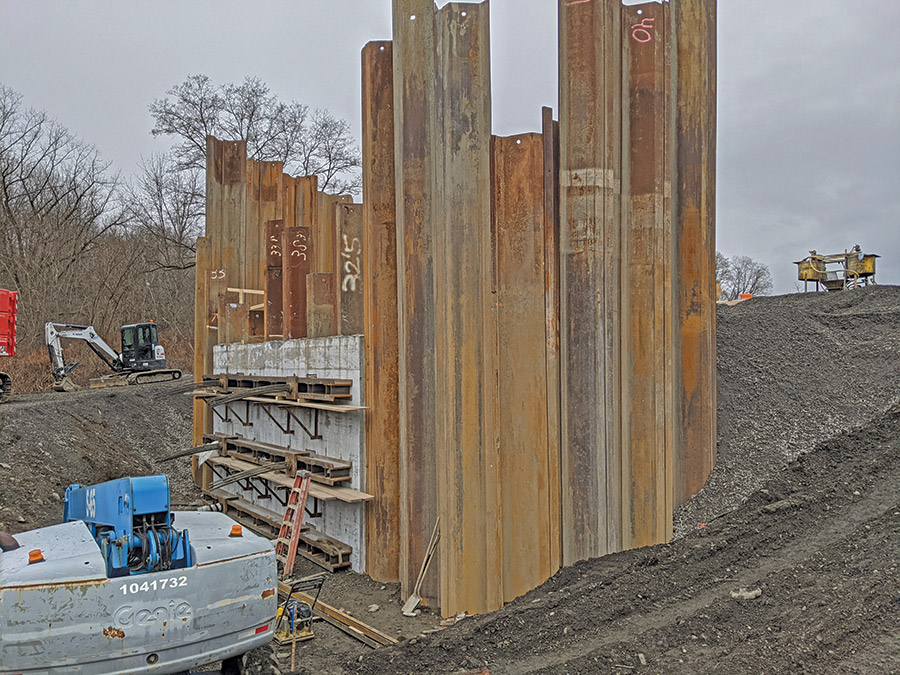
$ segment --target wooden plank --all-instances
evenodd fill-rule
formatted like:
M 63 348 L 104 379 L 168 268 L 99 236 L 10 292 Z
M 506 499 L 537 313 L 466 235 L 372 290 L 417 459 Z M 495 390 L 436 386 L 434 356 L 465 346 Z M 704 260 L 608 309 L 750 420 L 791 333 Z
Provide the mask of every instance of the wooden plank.
M 333 336 L 337 334 L 336 327 L 336 298 L 335 277 L 333 273 L 320 274 L 314 273 L 307 275 L 307 336 L 311 338 Z
M 329 486 L 317 483 L 310 483 L 310 495 L 324 501 L 336 500 L 348 503 L 357 503 L 364 502 L 374 499 L 372 495 L 352 488 L 340 486 Z M 253 463 L 226 456 L 212 456 L 206 462 L 224 466 L 236 472 L 250 470 L 257 466 Z M 289 489 L 293 486 L 293 477 L 286 474 L 270 471 L 258 475 L 253 479 L 263 479 L 271 482 L 277 487 Z
M 492 177 L 493 229 L 496 237 L 499 362 L 500 486 L 502 497 L 502 563 L 503 598 L 507 603 L 546 581 L 554 571 L 551 564 L 551 539 L 556 528 L 551 528 L 550 455 L 547 406 L 558 390 L 548 391 L 547 370 L 547 333 L 545 295 L 545 265 L 543 139 L 540 134 L 525 134 L 506 138 L 494 137 L 492 144 Z
M 266 339 L 282 338 L 283 334 L 284 315 L 283 298 L 284 281 L 283 276 L 283 265 L 285 259 L 283 245 L 283 221 L 277 220 L 270 220 L 266 225 L 266 293 L 265 297 Z
M 245 400 L 271 404 L 279 406 L 290 407 L 298 407 L 316 409 L 332 412 L 346 413 L 364 410 L 368 410 L 368 406 L 361 406 L 345 404 L 334 404 L 320 403 L 305 401 L 294 401 L 283 399 L 276 399 L 257 397 L 247 397 Z
M 404 598 L 412 593 L 438 513 L 435 431 L 433 206 L 434 81 L 434 3 L 430 0 L 393 0 L 395 149 L 399 351 L 398 365 L 400 426 L 401 560 L 400 570 L 401 593 Z M 440 556 L 436 556 L 420 590 L 425 603 L 434 606 L 439 604 Z
M 387 646 L 398 643 L 396 639 L 368 625 L 356 618 L 319 600 L 314 601 L 312 597 L 302 592 L 295 592 L 293 596 L 314 606 L 317 612 L 351 630 L 355 637 L 361 636 L 380 645 Z M 279 581 L 278 587 L 281 594 L 286 596 L 291 590 L 290 585 Z
M 379 402 L 366 415 L 366 486 L 376 497 L 368 506 L 366 516 L 366 572 L 375 580 L 394 583 L 400 579 L 401 517 L 400 468 L 399 351 L 397 288 L 396 178 L 394 169 L 393 46 L 390 41 L 369 42 L 362 51 L 362 110 L 364 301 L 365 399 Z
M 503 605 L 500 490 L 497 411 L 497 326 L 491 222 L 490 146 L 491 136 L 489 10 L 486 4 L 450 4 L 437 11 L 435 22 L 435 55 L 438 86 L 434 129 L 440 130 L 435 145 L 434 273 L 435 283 L 435 396 L 439 510 L 440 514 L 441 612 L 445 618 L 462 612 L 485 613 Z
M 209 324 L 211 320 L 208 311 L 209 306 L 208 293 L 208 278 L 211 261 L 210 240 L 206 237 L 198 237 L 196 244 L 195 275 L 194 359 L 193 364 L 194 382 L 203 382 L 203 374 L 212 370 L 212 344 L 215 338 L 210 335 Z M 212 430 L 211 411 L 201 400 L 195 399 L 193 403 L 193 429 L 192 438 L 194 447 L 201 444 L 203 434 Z M 198 463 L 193 460 L 192 471 L 194 482 L 198 481 Z
M 337 235 L 334 266 L 337 276 L 337 285 L 336 294 L 338 322 L 338 335 L 363 335 L 364 293 L 363 268 L 363 206 L 359 204 L 338 204 L 336 221 Z

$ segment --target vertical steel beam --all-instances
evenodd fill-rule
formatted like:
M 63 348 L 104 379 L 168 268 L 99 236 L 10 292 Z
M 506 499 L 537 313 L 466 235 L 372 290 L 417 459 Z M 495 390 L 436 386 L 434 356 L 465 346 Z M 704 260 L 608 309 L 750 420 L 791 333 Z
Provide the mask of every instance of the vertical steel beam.
M 335 323 L 335 275 L 331 273 L 312 273 L 307 276 L 307 331 L 310 338 L 333 336 Z
M 283 234 L 284 269 L 283 280 L 283 297 L 285 316 L 284 334 L 286 339 L 307 337 L 307 276 L 311 271 L 312 250 L 309 227 L 284 227 Z
M 307 317 L 307 292 L 306 285 L 307 275 L 313 271 L 314 260 L 313 233 L 318 217 L 317 176 L 295 177 L 294 223 L 296 227 L 285 228 L 285 243 L 284 248 L 286 260 L 285 264 L 284 291 L 286 317 L 290 324 L 285 329 L 286 337 L 293 338 L 307 337 L 306 323 Z
M 560 133 L 561 137 L 560 200 L 562 387 L 562 475 L 563 559 L 565 565 L 621 549 L 621 367 L 620 280 L 621 102 L 621 25 L 619 0 L 591 0 L 584 2 L 560 1 Z
M 401 460 L 401 591 L 404 598 L 411 594 L 437 518 L 437 466 L 435 452 L 435 411 L 433 246 L 432 239 L 432 157 L 434 97 L 434 0 L 393 0 L 395 153 L 397 228 L 399 347 L 399 388 Z M 440 557 L 436 556 L 423 582 L 421 594 L 428 604 L 435 605 L 439 602 Z
M 504 138 L 494 137 L 492 145 L 492 202 L 493 224 L 496 240 L 499 360 L 500 490 L 502 497 L 502 573 L 504 601 L 509 601 L 540 585 L 555 572 L 552 556 L 559 548 L 552 543 L 559 535 L 558 523 L 552 523 L 551 501 L 559 497 L 558 490 L 551 490 L 551 453 L 558 452 L 558 443 L 552 444 L 548 410 L 557 396 L 558 385 L 548 388 L 548 349 L 545 294 L 546 282 L 544 191 L 544 143 L 540 133 Z
M 393 51 L 391 41 L 369 42 L 362 51 L 363 244 L 365 364 L 365 397 L 372 404 L 366 412 L 366 488 L 375 498 L 366 505 L 366 565 L 369 576 L 378 581 L 398 581 L 400 577 L 400 445 L 398 308 L 396 216 L 394 156 L 395 137 L 394 132 Z
M 338 335 L 357 335 L 363 333 L 364 290 L 363 271 L 363 205 L 341 203 L 336 206 L 336 241 L 334 267 L 336 275 L 336 287 Z
M 211 262 L 211 253 L 210 238 L 203 236 L 196 239 L 195 278 L 194 359 L 193 364 L 194 382 L 200 382 L 211 367 L 210 358 L 212 339 L 209 326 L 211 318 L 208 312 L 208 279 Z M 212 414 L 205 403 L 199 398 L 193 402 L 193 428 L 192 439 L 195 447 L 203 442 L 202 437 L 206 430 L 208 416 Z M 198 471 L 200 466 L 195 457 L 192 462 L 192 472 L 195 483 L 199 480 Z
M 283 335 L 284 316 L 283 297 L 283 291 L 284 281 L 283 277 L 284 253 L 283 247 L 284 223 L 280 220 L 271 220 L 266 223 L 266 238 L 265 253 L 266 257 L 265 314 L 266 325 L 265 330 L 266 339 L 281 339 Z
M 716 88 L 716 0 L 679 0 L 672 10 L 677 55 L 674 121 L 676 138 L 674 208 L 678 271 L 681 393 L 680 454 L 676 462 L 675 504 L 683 503 L 703 486 L 714 465 L 716 448 L 716 351 L 715 314 L 715 168 Z
M 229 286 L 239 286 L 243 278 L 242 252 L 245 232 L 247 181 L 246 142 L 220 141 L 209 135 L 207 139 L 206 177 L 206 243 L 198 244 L 199 262 L 197 269 L 195 308 L 195 352 L 194 375 L 199 379 L 213 371 L 212 355 L 213 345 L 223 341 L 219 332 L 224 320 L 224 312 L 220 315 L 220 300 Z M 202 434 L 212 432 L 212 413 L 204 403 L 194 405 L 194 422 L 193 437 L 196 445 L 202 444 Z M 194 481 L 203 488 L 207 489 L 212 479 L 210 468 L 194 463 Z
M 334 264 L 337 233 L 337 210 L 338 204 L 352 203 L 352 197 L 344 195 L 336 195 L 321 192 L 317 193 L 317 209 L 316 218 L 313 225 L 313 239 L 315 243 L 315 259 L 314 268 L 317 273 L 337 273 Z
M 481 613 L 497 609 L 503 604 L 500 493 L 497 411 L 497 336 L 491 220 L 490 149 L 491 133 L 489 11 L 487 2 L 480 4 L 449 3 L 435 15 L 436 113 L 434 241 L 436 384 L 435 401 L 441 543 L 441 612 L 446 617 L 462 612 Z
M 561 540 L 561 493 L 560 470 L 561 455 L 560 432 L 560 373 L 559 238 L 560 230 L 559 207 L 559 184 L 560 146 L 559 123 L 553 119 L 552 110 L 544 106 L 542 110 L 544 251 L 546 360 L 547 416 L 548 476 L 550 543 L 550 574 L 556 574 L 562 563 Z
M 672 507 L 668 497 L 669 463 L 673 452 L 671 435 L 666 432 L 678 418 L 672 395 L 674 344 L 671 320 L 675 298 L 670 278 L 673 259 L 671 220 L 667 211 L 666 182 L 669 177 L 667 100 L 669 40 L 668 4 L 650 3 L 622 7 L 624 100 L 623 139 L 623 173 L 622 368 L 622 445 L 624 521 L 622 547 L 629 548 L 667 542 L 671 535 Z

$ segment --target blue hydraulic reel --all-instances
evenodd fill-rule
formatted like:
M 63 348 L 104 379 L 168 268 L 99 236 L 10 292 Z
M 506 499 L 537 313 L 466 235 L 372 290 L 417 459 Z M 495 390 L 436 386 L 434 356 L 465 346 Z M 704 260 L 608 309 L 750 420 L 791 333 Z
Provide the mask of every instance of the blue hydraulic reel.
M 67 488 L 63 509 L 63 522 L 84 521 L 98 544 L 107 566 L 107 573 L 110 578 L 191 567 L 193 562 L 187 529 L 180 532 L 173 527 L 174 516 L 171 512 L 168 477 L 164 475 L 123 478 L 92 486 L 72 485 Z

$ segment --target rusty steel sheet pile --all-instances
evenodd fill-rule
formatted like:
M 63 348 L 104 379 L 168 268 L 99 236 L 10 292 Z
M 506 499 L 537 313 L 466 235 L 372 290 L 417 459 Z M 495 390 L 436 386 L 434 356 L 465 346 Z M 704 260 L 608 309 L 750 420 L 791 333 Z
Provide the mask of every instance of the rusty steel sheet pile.
M 376 496 L 368 510 L 366 522 L 367 572 L 374 580 L 395 582 L 400 580 L 401 501 L 400 452 L 399 353 L 396 189 L 394 162 L 395 139 L 394 134 L 393 45 L 389 40 L 368 43 L 362 51 L 362 138 L 364 206 L 363 215 L 363 266 L 365 354 L 366 376 L 365 387 L 367 399 L 373 402 L 366 414 L 366 487 Z
M 703 487 L 715 461 L 715 182 L 716 0 L 686 0 L 625 6 L 618 0 L 559 0 L 559 121 L 545 107 L 540 131 L 499 138 L 491 134 L 489 3 L 450 3 L 438 9 L 431 0 L 392 0 L 393 40 L 369 42 L 362 50 L 362 203 L 319 191 L 316 178 L 285 175 L 280 164 L 247 159 L 246 144 L 208 139 L 207 231 L 197 244 L 195 376 L 212 373 L 212 344 L 359 334 L 365 336 L 365 413 L 366 571 L 379 581 L 399 581 L 404 600 L 415 592 L 445 616 L 489 612 L 544 582 L 564 565 L 621 550 L 663 542 L 671 538 L 673 510 Z M 195 446 L 212 430 L 208 405 L 195 403 Z M 419 575 L 435 530 L 439 533 L 437 552 L 422 580 Z M 206 489 L 210 478 L 197 466 L 194 479 Z
M 434 277 L 432 215 L 433 166 L 432 151 L 435 67 L 434 44 L 434 3 L 430 0 L 393 0 L 393 27 L 396 211 L 398 280 L 400 444 L 401 564 L 400 569 L 401 591 L 404 598 L 412 594 L 438 515 L 438 496 L 435 434 Z M 422 584 L 420 594 L 428 604 L 439 605 L 440 558 L 434 560 Z

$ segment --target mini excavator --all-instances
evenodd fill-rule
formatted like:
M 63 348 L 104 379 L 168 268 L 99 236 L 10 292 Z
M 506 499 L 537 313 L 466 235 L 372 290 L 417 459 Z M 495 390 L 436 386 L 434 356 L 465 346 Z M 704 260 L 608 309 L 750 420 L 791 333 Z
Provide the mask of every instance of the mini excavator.
M 92 326 L 86 326 L 49 322 L 45 326 L 45 339 L 49 352 L 54 383 L 51 387 L 57 391 L 70 391 L 78 388 L 68 377 L 77 366 L 78 362 L 66 363 L 62 345 L 63 339 L 84 341 L 115 373 L 90 382 L 92 387 L 112 386 L 122 384 L 137 384 L 178 380 L 183 375 L 180 370 L 168 368 L 164 347 L 159 343 L 158 326 L 153 322 L 128 325 L 121 327 L 121 340 L 122 350 L 119 354 L 103 340 Z

